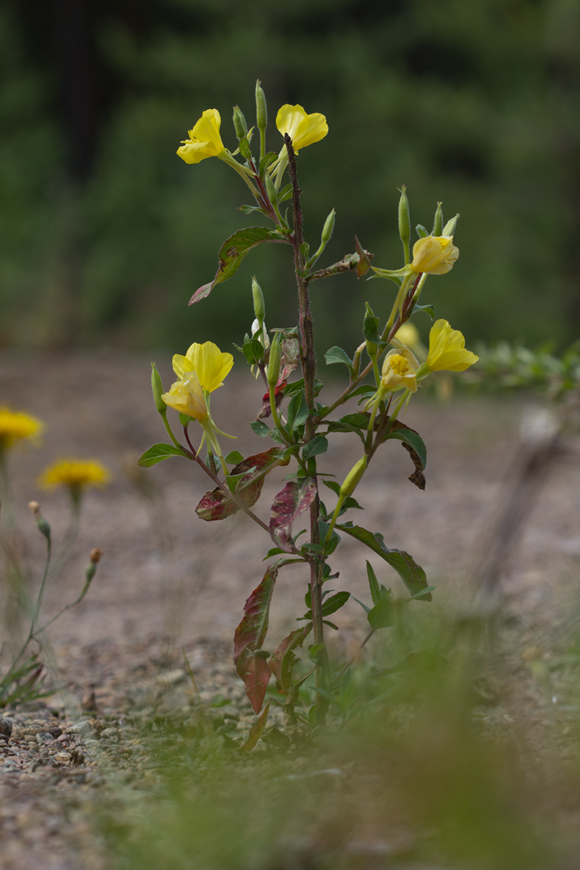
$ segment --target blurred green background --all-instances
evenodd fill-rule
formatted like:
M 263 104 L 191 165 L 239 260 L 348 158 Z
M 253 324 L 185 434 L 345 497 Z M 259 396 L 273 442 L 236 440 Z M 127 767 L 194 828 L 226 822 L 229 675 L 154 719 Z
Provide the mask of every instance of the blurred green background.
M 299 155 L 307 238 L 316 246 L 326 213 L 335 206 L 338 220 L 326 263 L 354 250 L 355 232 L 381 267 L 396 268 L 403 264 L 396 230 L 397 186 L 408 185 L 413 222 L 431 226 L 436 200 L 443 200 L 446 218 L 462 213 L 456 239 L 462 258 L 449 276 L 429 280 L 425 297 L 472 342 L 505 338 L 536 344 L 551 340 L 559 349 L 577 338 L 580 315 L 578 228 L 580 224 L 580 0 L 366 0 L 248 0 L 6 0 L 0 9 L 0 180 L 2 344 L 54 348 L 108 344 L 138 350 L 161 346 L 177 350 L 194 340 L 238 341 L 251 322 L 250 277 L 255 272 L 266 293 L 269 327 L 295 323 L 295 292 L 288 249 L 268 246 L 250 255 L 234 279 L 216 290 L 210 300 L 188 309 L 189 295 L 216 273 L 218 247 L 235 228 L 257 222 L 235 210 L 250 199 L 241 180 L 217 159 L 187 167 L 174 152 L 205 107 L 220 109 L 224 143 L 235 149 L 230 109 L 237 102 L 252 122 L 254 81 L 260 77 L 269 101 L 271 121 L 269 147 L 277 151 L 282 143 L 273 123 L 278 106 L 288 101 L 328 116 L 329 137 Z M 323 344 L 357 344 L 365 299 L 386 316 L 396 285 L 381 281 L 367 283 L 347 274 L 314 286 L 315 308 Z

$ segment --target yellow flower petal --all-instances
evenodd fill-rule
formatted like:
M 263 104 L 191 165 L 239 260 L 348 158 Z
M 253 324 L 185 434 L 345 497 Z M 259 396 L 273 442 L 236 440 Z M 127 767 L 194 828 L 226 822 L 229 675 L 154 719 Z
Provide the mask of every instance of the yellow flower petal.
M 30 415 L 20 412 L 14 412 L 3 406 L 0 410 L 0 450 L 12 447 L 18 441 L 23 440 L 27 440 L 33 443 L 38 441 L 40 435 L 44 428 L 44 424 L 36 418 Z
M 201 422 L 207 418 L 208 414 L 205 398 L 199 379 L 195 371 L 190 371 L 182 378 L 174 383 L 171 387 L 168 393 L 164 393 L 161 397 L 166 405 Z
M 225 150 L 220 134 L 221 116 L 217 109 L 209 109 L 204 111 L 201 117 L 189 132 L 190 138 L 183 141 L 177 153 L 186 163 L 191 164 L 198 163 L 204 159 L 222 154 Z
M 459 256 L 459 250 L 453 243 L 452 237 L 442 237 L 428 236 L 417 241 L 413 247 L 413 261 L 411 265 L 412 272 L 441 275 L 450 271 Z
M 194 369 L 193 362 L 185 356 L 179 354 L 175 354 L 172 359 L 172 363 L 173 369 L 178 378 L 182 378 Z
M 222 385 L 224 379 L 232 368 L 234 360 L 232 354 L 221 352 L 217 345 L 209 341 L 202 344 L 195 343 L 191 345 L 186 354 L 186 358 L 191 364 L 191 369 L 196 372 L 202 389 L 212 392 Z M 177 373 L 175 366 L 175 356 L 174 359 L 174 369 Z
M 43 472 L 38 482 L 41 488 L 49 490 L 61 486 L 67 486 L 73 489 L 81 489 L 88 486 L 103 487 L 111 478 L 110 472 L 99 462 L 95 460 L 82 460 L 69 458 L 56 461 Z
M 429 353 L 425 365 L 432 371 L 439 371 L 443 370 L 460 372 L 465 370 L 479 359 L 476 355 L 465 349 L 465 338 L 459 330 L 453 330 L 447 320 L 439 319 L 431 329 L 429 339 Z
M 302 148 L 319 141 L 328 134 L 328 126 L 325 116 L 319 113 L 307 114 L 303 107 L 299 105 L 292 106 L 287 104 L 280 108 L 277 114 L 276 123 L 277 128 L 282 135 L 288 134 L 292 140 L 295 154 Z
M 389 351 L 384 360 L 381 375 L 381 385 L 384 390 L 396 390 L 402 388 L 406 388 L 416 393 L 417 388 L 416 373 L 419 367 L 419 363 L 411 351 L 407 348 L 403 348 Z

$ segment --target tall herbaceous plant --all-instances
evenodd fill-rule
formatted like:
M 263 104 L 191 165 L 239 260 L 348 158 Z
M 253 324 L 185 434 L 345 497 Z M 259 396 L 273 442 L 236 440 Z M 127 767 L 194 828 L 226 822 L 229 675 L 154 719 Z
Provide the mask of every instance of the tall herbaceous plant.
M 421 435 L 399 419 L 424 380 L 437 370 L 462 372 L 478 359 L 466 349 L 463 335 L 442 318 L 431 326 L 428 351 L 421 346 L 412 318 L 422 311 L 434 320 L 434 307 L 420 303 L 427 277 L 449 273 L 460 254 L 453 241 L 458 216 L 445 223 L 439 202 L 431 231 L 417 225 L 418 240 L 412 245 L 409 203 L 403 186 L 399 202 L 398 222 L 404 265 L 390 270 L 371 265 L 372 256 L 355 237 L 356 249 L 331 265 L 318 265 L 334 230 L 335 212 L 331 209 L 314 252 L 304 237 L 296 159 L 303 148 L 322 141 L 329 132 L 324 114 L 309 114 L 299 105 L 283 105 L 275 115 L 279 152 L 266 150 L 268 114 L 264 91 L 256 84 L 256 125 L 250 129 L 238 106 L 232 119 L 239 147 L 230 152 L 220 137 L 221 116 L 216 109 L 206 109 L 176 153 L 190 165 L 214 156 L 233 169 L 246 185 L 256 204 L 241 206 L 242 213 L 263 215 L 272 225 L 243 228 L 227 239 L 218 251 L 219 267 L 214 279 L 197 290 L 189 303 L 196 305 L 236 272 L 247 255 L 259 244 L 287 244 L 295 273 L 298 298 L 298 325 L 268 331 L 264 296 L 257 280 L 252 278 L 254 321 L 238 350 L 262 385 L 256 387 L 258 401 L 266 388 L 263 405 L 251 429 L 274 444 L 264 451 L 245 457 L 235 450 L 224 455 L 223 442 L 228 436 L 213 418 L 210 405 L 211 393 L 221 387 L 235 360 L 211 342 L 194 342 L 184 354 L 172 357 L 176 380 L 166 392 L 154 364 L 152 368 L 153 395 L 171 443 L 154 444 L 139 460 L 146 467 L 173 456 L 192 461 L 213 483 L 196 508 L 197 516 L 206 521 L 223 520 L 242 509 L 263 531 L 268 563 L 263 578 L 245 603 L 243 617 L 235 633 L 233 659 L 255 713 L 260 716 L 256 729 L 263 728 L 268 708 L 262 710 L 269 685 L 271 698 L 284 706 L 288 720 L 323 725 L 330 705 L 344 712 L 344 699 L 353 698 L 351 661 L 337 667 L 330 662 L 325 641 L 327 629 L 336 630 L 329 618 L 347 602 L 350 592 L 330 589 L 341 539 L 353 537 L 396 570 L 408 592 L 408 598 L 395 600 L 366 561 L 370 598 L 363 606 L 369 627 L 361 646 L 378 630 L 392 625 L 401 607 L 412 601 L 430 602 L 432 589 L 423 570 L 409 553 L 387 546 L 380 531 L 369 530 L 345 517 L 360 507 L 355 497 L 379 449 L 393 441 L 402 442 L 416 468 L 410 481 L 423 489 L 426 449 Z M 384 279 L 396 285 L 391 309 L 375 314 L 367 303 L 362 320 L 362 342 L 351 354 L 336 345 L 325 353 L 326 364 L 344 364 L 347 374 L 341 395 L 329 405 L 324 402 L 323 384 L 317 377 L 310 299 L 311 284 L 337 274 L 355 271 L 357 276 Z M 279 571 L 295 563 L 303 563 L 306 584 L 306 612 L 298 615 L 299 626 L 272 649 L 265 649 L 270 605 Z M 332 435 L 347 432 L 360 438 L 360 457 L 341 484 L 323 460 Z M 273 499 L 266 522 L 254 512 L 267 474 L 276 466 L 288 466 L 286 483 Z M 294 521 L 306 511 L 309 515 L 308 532 L 293 533 Z M 179 414 L 170 422 L 168 408 Z

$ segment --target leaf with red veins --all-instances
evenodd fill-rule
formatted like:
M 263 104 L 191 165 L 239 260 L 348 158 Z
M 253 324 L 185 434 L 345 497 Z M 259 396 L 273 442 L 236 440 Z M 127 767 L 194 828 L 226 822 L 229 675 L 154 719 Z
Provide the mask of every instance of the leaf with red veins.
M 297 659 L 293 651 L 301 646 L 312 628 L 311 623 L 290 633 L 281 643 L 272 656 L 269 662 L 269 668 L 276 678 L 283 692 L 287 693 L 291 687 L 290 682 L 294 665 Z
M 248 471 L 247 475 L 240 479 L 236 487 L 236 495 L 250 509 L 259 499 L 262 489 L 265 475 L 278 465 L 283 464 L 288 464 L 289 459 L 283 459 L 281 448 L 271 448 L 270 450 L 248 457 L 233 468 L 230 474 L 235 475 Z M 197 516 L 206 521 L 214 521 L 224 519 L 234 514 L 240 509 L 237 504 L 219 488 L 206 492 L 196 508 Z
M 292 529 L 293 523 L 298 516 L 310 507 L 317 493 L 315 482 L 311 479 L 301 482 L 291 481 L 276 495 L 272 504 L 269 527 L 271 537 L 275 544 L 286 552 L 294 553 L 295 549 L 292 538 Z

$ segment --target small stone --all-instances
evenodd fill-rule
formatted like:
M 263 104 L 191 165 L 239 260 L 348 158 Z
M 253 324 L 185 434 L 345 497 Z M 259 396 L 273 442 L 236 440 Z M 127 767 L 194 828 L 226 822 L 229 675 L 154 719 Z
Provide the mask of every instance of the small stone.
M 186 677 L 185 671 L 181 669 L 176 669 L 159 675 L 156 679 L 156 682 L 168 686 L 175 685 L 183 681 Z
M 12 734 L 13 729 L 12 722 L 5 718 L 0 716 L 0 738 L 2 738 L 7 742 L 10 738 Z
M 92 730 L 91 722 L 87 719 L 83 719 L 67 728 L 67 733 L 80 733 L 82 734 Z

